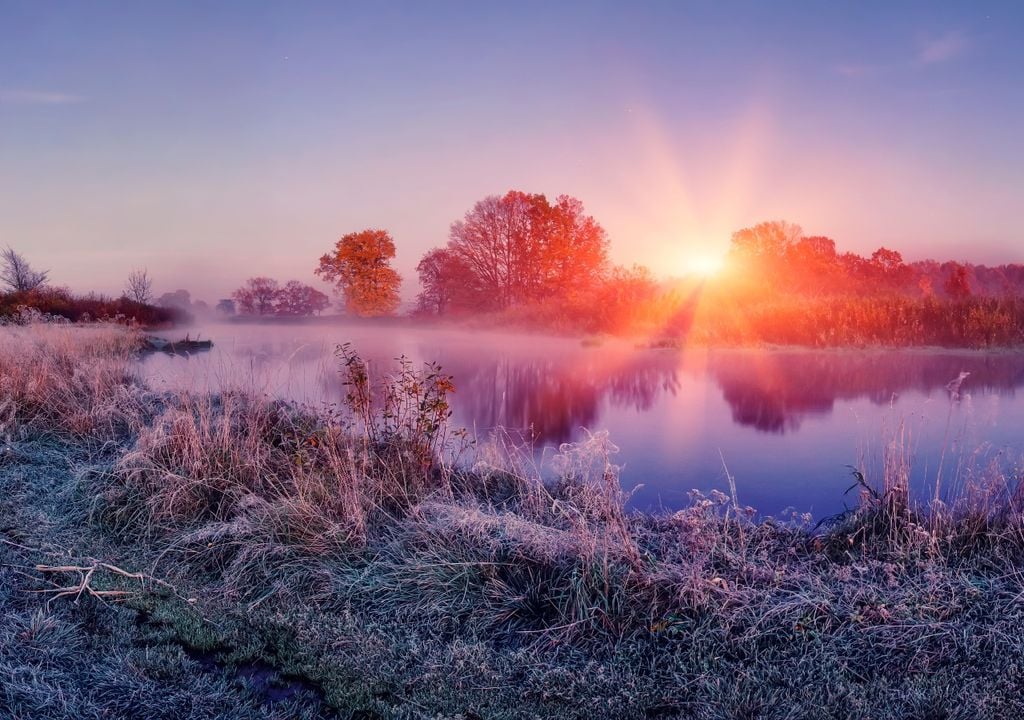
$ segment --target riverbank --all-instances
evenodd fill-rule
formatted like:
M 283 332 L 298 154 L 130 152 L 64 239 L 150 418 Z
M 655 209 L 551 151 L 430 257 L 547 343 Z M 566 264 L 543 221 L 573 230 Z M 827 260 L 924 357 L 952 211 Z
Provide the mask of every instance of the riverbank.
M 920 515 L 907 506 L 904 465 L 893 455 L 881 486 L 862 489 L 859 510 L 815 528 L 798 518 L 760 522 L 726 495 L 696 496 L 689 508 L 665 517 L 629 513 L 603 435 L 564 449 L 558 460 L 564 478 L 552 487 L 487 448 L 467 448 L 457 467 L 438 462 L 439 449 L 464 440 L 446 428 L 448 379 L 436 370 L 408 368 L 375 393 L 357 355 L 343 354 L 341 371 L 349 389 L 346 408 L 328 415 L 241 393 L 156 393 L 135 377 L 132 364 L 139 337 L 116 328 L 33 327 L 0 331 L 0 596 L 5 623 L 0 648 L 0 705 L 14 718 L 148 717 L 579 718 L 870 717 L 1013 716 L 1024 711 L 1024 576 L 1024 525 L 1013 478 L 992 476 L 956 505 Z
M 570 307 L 558 302 L 537 303 L 496 311 L 445 316 L 426 315 L 365 318 L 342 316 L 307 317 L 237 316 L 228 321 L 235 324 L 297 325 L 399 328 L 428 327 L 446 330 L 524 334 L 576 339 L 588 346 L 599 346 L 605 342 L 629 342 L 639 349 L 801 348 L 816 349 L 966 349 L 988 351 L 1021 351 L 1024 347 L 1024 299 L 1016 297 L 970 297 L 957 300 L 899 295 L 829 296 L 734 296 L 718 288 L 705 288 L 684 298 L 674 296 L 649 307 L 638 307 L 627 322 L 602 322 L 600 308 L 589 304 Z

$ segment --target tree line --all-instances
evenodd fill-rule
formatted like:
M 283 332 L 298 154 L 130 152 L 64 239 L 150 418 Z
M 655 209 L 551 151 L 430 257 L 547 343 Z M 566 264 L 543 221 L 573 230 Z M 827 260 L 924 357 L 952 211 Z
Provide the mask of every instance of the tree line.
M 833 238 L 805 234 L 799 226 L 785 221 L 764 222 L 733 233 L 724 272 L 711 279 L 657 280 L 648 268 L 619 266 L 610 262 L 608 233 L 576 197 L 512 191 L 483 198 L 450 226 L 446 243 L 424 253 L 416 267 L 420 289 L 412 312 L 421 316 L 462 318 L 486 314 L 495 321 L 568 330 L 626 332 L 657 326 L 670 329 L 689 326 L 697 294 L 723 302 L 766 302 L 788 297 L 821 300 L 840 297 L 860 299 L 886 297 L 963 301 L 975 297 L 1024 296 L 1024 265 L 986 266 L 928 260 L 907 263 L 898 250 L 882 247 L 867 256 L 839 251 Z M 402 278 L 392 265 L 396 255 L 395 241 L 385 229 L 371 228 L 343 235 L 315 266 L 313 274 L 332 284 L 347 314 L 364 317 L 391 316 L 399 309 Z M 296 279 L 282 284 L 271 277 L 253 277 L 216 306 L 225 315 L 302 317 L 321 314 L 332 305 L 328 295 Z M 130 274 L 121 300 L 142 306 L 157 305 L 183 312 L 206 312 L 205 303 L 191 301 L 187 291 L 179 290 L 154 300 L 149 272 L 137 270 Z M 15 295 L 39 294 L 47 285 L 47 273 L 34 268 L 10 248 L 0 254 L 0 281 Z
M 973 295 L 996 296 L 1018 295 L 1024 290 L 1024 265 L 1006 265 L 996 268 L 952 262 L 941 263 L 933 260 L 907 263 L 899 251 L 882 247 L 865 257 L 852 252 L 838 252 L 835 240 L 824 236 L 806 236 L 798 225 L 783 221 L 769 221 L 733 233 L 726 266 L 728 270 L 723 279 L 746 291 L 764 295 L 811 295 L 819 298 L 846 295 L 901 295 L 909 297 L 938 297 L 953 300 L 963 300 Z
M 231 300 L 221 300 L 217 307 L 218 311 L 228 315 L 240 313 L 245 315 L 303 317 L 321 313 L 331 305 L 327 295 L 294 279 L 281 287 L 276 280 L 266 277 L 255 277 L 248 280 L 244 286 L 233 292 Z

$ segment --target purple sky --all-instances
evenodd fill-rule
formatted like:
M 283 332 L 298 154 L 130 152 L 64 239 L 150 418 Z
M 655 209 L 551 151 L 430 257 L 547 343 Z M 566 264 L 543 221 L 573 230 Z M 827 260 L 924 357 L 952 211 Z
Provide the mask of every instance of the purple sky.
M 148 267 L 160 292 L 183 287 L 212 302 L 255 273 L 312 282 L 316 260 L 343 232 L 383 226 L 395 236 L 407 298 L 416 294 L 414 266 L 423 252 L 446 241 L 448 226 L 481 197 L 511 189 L 576 195 L 609 231 L 616 262 L 649 264 L 657 274 L 679 274 L 695 261 L 724 252 L 731 231 L 764 219 L 787 219 L 859 253 L 890 246 L 910 257 L 1023 263 L 1024 125 L 1024 3 L 765 2 L 271 3 L 40 2 L 0 0 L 0 245 L 11 244 L 71 288 L 117 294 L 131 268 Z

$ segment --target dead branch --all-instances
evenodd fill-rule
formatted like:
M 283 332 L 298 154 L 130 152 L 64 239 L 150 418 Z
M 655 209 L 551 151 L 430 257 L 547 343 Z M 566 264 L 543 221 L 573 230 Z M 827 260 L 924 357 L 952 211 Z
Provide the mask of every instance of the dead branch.
M 91 565 L 48 565 L 36 564 L 35 569 L 42 573 L 75 573 L 79 576 L 77 584 L 62 586 L 47 589 L 28 591 L 43 594 L 52 594 L 47 603 L 62 597 L 74 597 L 76 605 L 84 594 L 105 601 L 109 599 L 119 600 L 138 594 L 127 590 L 106 590 L 94 588 L 92 582 L 97 572 L 102 571 L 139 581 L 143 586 L 147 582 L 167 588 L 180 598 L 184 599 L 189 603 L 196 603 L 196 598 L 184 598 L 173 586 L 166 582 L 140 572 L 130 572 L 108 563 L 94 561 Z

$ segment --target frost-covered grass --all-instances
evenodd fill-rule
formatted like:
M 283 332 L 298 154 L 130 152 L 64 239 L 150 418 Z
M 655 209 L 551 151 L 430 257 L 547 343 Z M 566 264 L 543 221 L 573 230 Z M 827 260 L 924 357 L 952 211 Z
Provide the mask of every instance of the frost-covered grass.
M 758 519 L 725 495 L 695 496 L 691 506 L 671 516 L 627 514 L 608 438 L 598 434 L 558 455 L 560 482 L 546 485 L 521 466 L 478 450 L 477 462 L 445 463 L 448 381 L 438 371 L 404 368 L 382 388 L 372 388 L 358 357 L 343 351 L 340 361 L 350 392 L 342 412 L 315 412 L 239 392 L 212 396 L 155 394 L 133 377 L 131 335 L 70 328 L 28 328 L 0 338 L 2 445 L 0 449 L 0 636 L 0 717 L 136 717 L 633 718 L 849 718 L 1014 717 L 1024 711 L 1024 527 L 1014 478 L 993 475 L 954 506 L 919 512 L 906 501 L 905 468 L 894 452 L 877 484 L 865 482 L 861 508 L 814 531 L 806 524 Z M 239 679 L 232 666 L 257 659 L 318 689 L 278 702 Z M 80 582 L 81 575 L 52 569 L 106 563 L 142 578 L 98 571 L 90 588 L 130 594 L 74 597 L 32 592 Z M 220 657 L 226 670 L 211 670 L 195 659 L 195 649 Z

